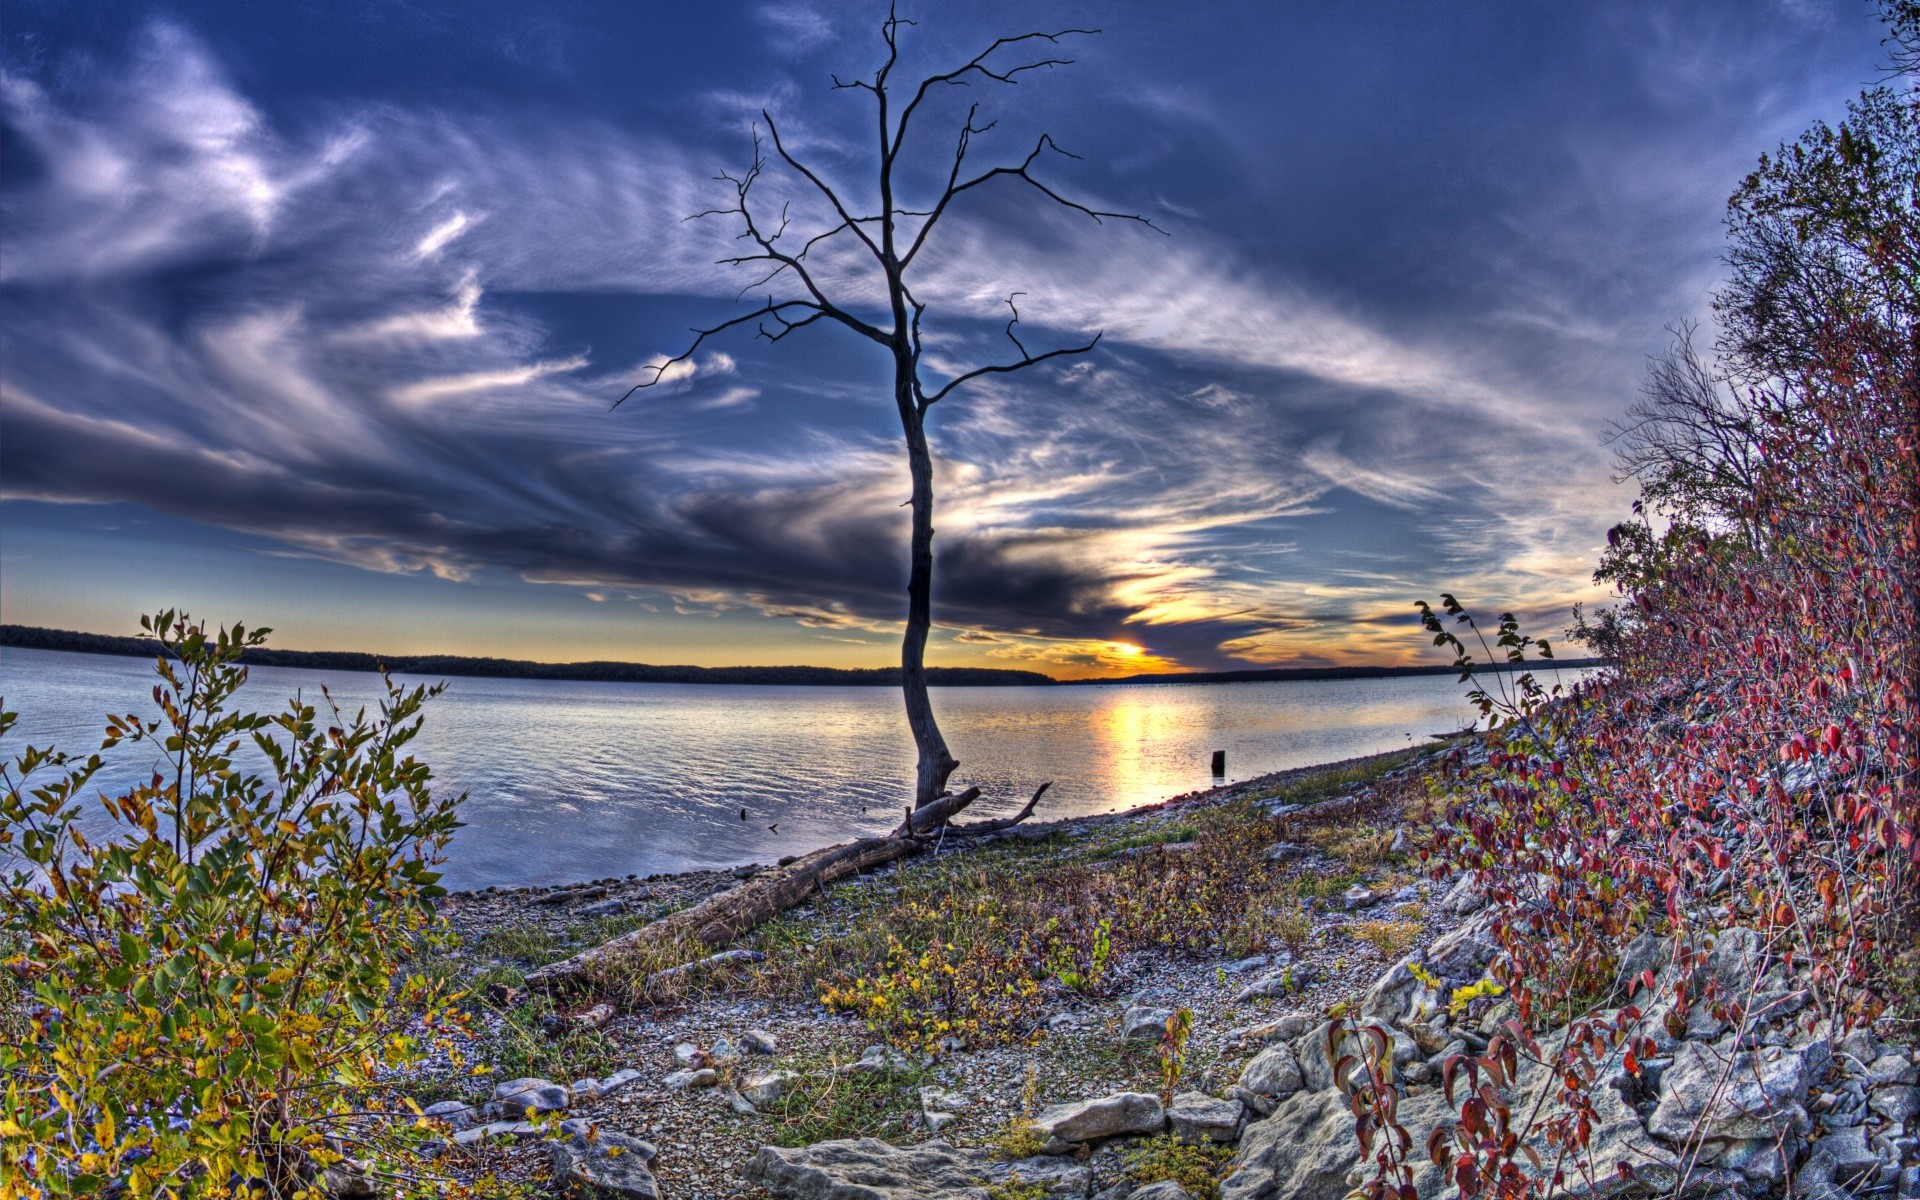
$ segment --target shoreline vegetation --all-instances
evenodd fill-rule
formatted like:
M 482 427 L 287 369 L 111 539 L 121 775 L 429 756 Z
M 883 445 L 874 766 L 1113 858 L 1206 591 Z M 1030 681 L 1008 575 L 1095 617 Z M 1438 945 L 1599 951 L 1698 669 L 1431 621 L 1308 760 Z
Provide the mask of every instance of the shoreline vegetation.
M 248 665 L 374 673 L 384 668 L 397 675 L 601 682 L 807 686 L 900 687 L 899 668 L 839 668 L 812 666 L 754 666 L 710 667 L 598 661 L 563 663 L 453 655 L 393 655 L 348 651 L 305 651 L 252 647 L 242 657 Z M 930 685 L 948 687 L 1136 685 L 1359 680 L 1458 674 L 1453 665 L 1280 668 L 1146 674 L 1098 679 L 1058 679 L 1032 670 L 931 666 L 927 671 Z M 0 625 L 0 646 L 124 657 L 155 658 L 162 650 L 152 638 L 110 635 L 14 624 Z M 1496 664 L 1480 670 L 1581 669 L 1605 665 L 1602 658 L 1580 658 L 1544 664 Z

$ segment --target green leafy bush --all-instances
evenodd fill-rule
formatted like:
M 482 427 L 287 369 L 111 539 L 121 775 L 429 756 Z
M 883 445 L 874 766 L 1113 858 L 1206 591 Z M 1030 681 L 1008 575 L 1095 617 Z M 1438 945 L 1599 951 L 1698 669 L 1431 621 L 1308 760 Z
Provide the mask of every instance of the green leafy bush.
M 388 1119 L 395 1071 L 417 1061 L 450 1017 L 434 985 L 407 970 L 412 957 L 435 933 L 436 864 L 456 822 L 458 798 L 434 795 L 427 766 L 406 754 L 434 688 L 387 686 L 377 714 L 344 715 L 323 688 L 321 708 L 297 698 L 271 717 L 235 704 L 248 672 L 239 659 L 268 632 L 236 626 L 212 634 L 170 610 L 141 623 L 161 643 L 155 717 L 109 716 L 101 748 L 149 746 L 156 764 L 148 782 L 89 806 L 80 798 L 104 761 L 31 746 L 0 771 L 0 954 L 25 1007 L 25 1027 L 0 1044 L 0 1199 L 120 1192 L 128 1197 L 311 1193 L 363 1172 L 438 1195 L 442 1188 L 409 1171 L 415 1121 Z M 258 751 L 267 775 L 243 764 Z M 1 714 L 0 738 L 17 722 Z

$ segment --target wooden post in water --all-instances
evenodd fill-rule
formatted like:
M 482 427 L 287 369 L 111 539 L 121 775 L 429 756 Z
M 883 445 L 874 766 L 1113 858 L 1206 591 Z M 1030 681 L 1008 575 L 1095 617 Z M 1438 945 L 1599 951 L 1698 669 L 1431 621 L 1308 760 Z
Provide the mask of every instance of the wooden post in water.
M 1226 770 L 1226 754 L 1224 750 L 1216 750 L 1212 752 L 1211 765 L 1211 774 L 1216 777 L 1224 777 Z

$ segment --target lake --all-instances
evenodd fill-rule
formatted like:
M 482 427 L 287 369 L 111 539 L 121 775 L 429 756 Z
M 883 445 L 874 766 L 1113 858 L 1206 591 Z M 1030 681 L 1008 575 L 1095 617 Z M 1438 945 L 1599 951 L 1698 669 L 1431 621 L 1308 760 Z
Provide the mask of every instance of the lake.
M 433 767 L 440 785 L 470 793 L 444 874 L 449 887 L 551 883 L 773 859 L 897 825 L 909 797 L 914 755 L 897 692 L 887 688 L 647 684 L 458 678 L 432 703 L 414 752 Z M 953 783 L 980 785 L 986 796 L 967 815 L 980 818 L 1014 811 L 1041 781 L 1053 781 L 1042 816 L 1079 815 L 1141 805 L 1210 785 L 1210 752 L 1226 750 L 1229 780 L 1413 745 L 1466 725 L 1473 714 L 1454 675 L 1365 680 L 1197 685 L 935 688 L 934 704 L 960 767 Z M 153 665 L 150 660 L 0 647 L 0 694 L 21 719 L 5 750 L 11 759 L 29 742 L 84 753 L 97 748 L 106 712 L 150 713 Z M 260 666 L 242 694 L 256 708 L 275 708 L 300 690 L 314 698 L 324 682 L 348 710 L 379 695 L 376 676 Z M 152 750 L 122 747 L 95 783 L 109 789 L 142 777 L 155 766 Z

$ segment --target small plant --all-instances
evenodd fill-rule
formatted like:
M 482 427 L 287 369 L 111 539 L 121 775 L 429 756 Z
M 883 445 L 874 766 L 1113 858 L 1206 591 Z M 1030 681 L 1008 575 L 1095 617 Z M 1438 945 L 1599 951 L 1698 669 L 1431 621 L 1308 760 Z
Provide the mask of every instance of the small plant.
M 1208 1143 L 1195 1144 L 1182 1141 L 1170 1133 L 1142 1140 L 1124 1152 L 1128 1178 L 1139 1186 L 1164 1181 L 1174 1181 L 1198 1200 L 1211 1200 L 1218 1195 L 1217 1172 L 1232 1156 L 1232 1148 Z
M 1037 1063 L 1029 1061 L 1022 1088 L 1019 1111 L 992 1142 L 993 1151 L 1000 1159 L 1014 1162 L 1040 1154 L 1047 1141 L 1040 1134 L 1033 1118 L 1037 1108 L 1040 1084 Z
M 1454 989 L 1449 1000 L 1449 1014 L 1457 1016 L 1464 1012 L 1472 1002 L 1483 997 L 1496 997 L 1504 994 L 1506 989 L 1491 979 L 1485 979 Z
M 989 1186 L 987 1190 L 987 1200 L 1046 1200 L 1050 1193 L 1047 1186 L 1040 1182 L 1028 1183 L 1023 1180 L 1017 1171 L 1012 1171 L 1004 1181 Z
M 1163 1101 L 1170 1104 L 1176 1086 L 1184 1070 L 1187 1046 L 1193 1028 L 1193 1014 L 1190 1008 L 1181 1005 L 1167 1019 L 1158 1044 L 1158 1049 L 1163 1085 Z
M 1061 985 L 1077 992 L 1088 993 L 1096 992 L 1105 976 L 1107 967 L 1112 954 L 1111 918 L 1102 918 L 1095 928 L 1092 945 L 1088 953 L 1084 967 L 1076 966 L 1070 951 L 1056 951 L 1054 961 L 1054 977 Z

